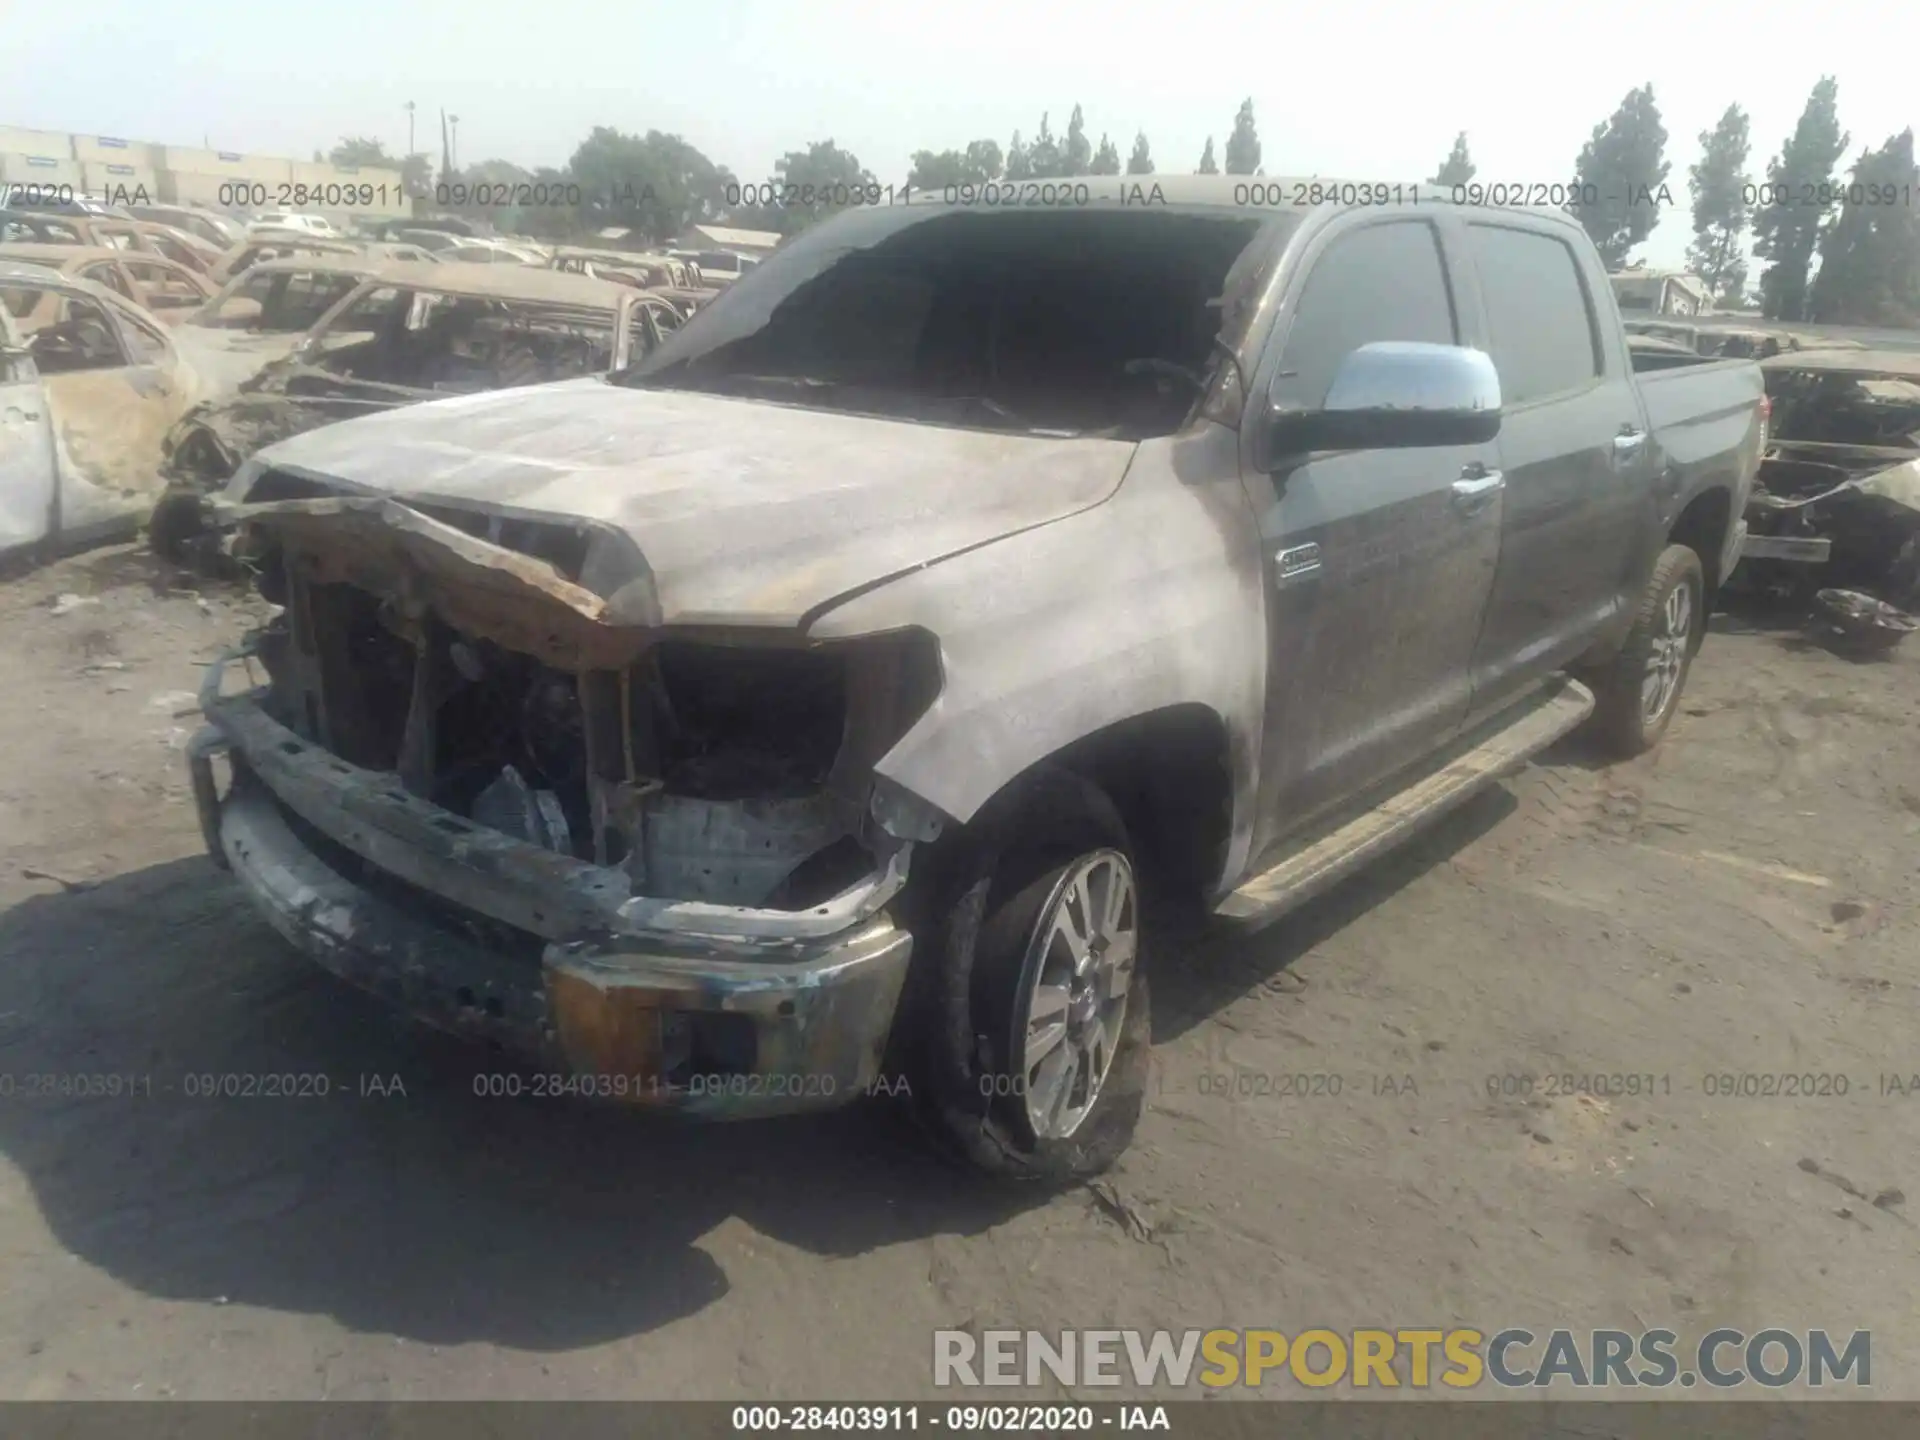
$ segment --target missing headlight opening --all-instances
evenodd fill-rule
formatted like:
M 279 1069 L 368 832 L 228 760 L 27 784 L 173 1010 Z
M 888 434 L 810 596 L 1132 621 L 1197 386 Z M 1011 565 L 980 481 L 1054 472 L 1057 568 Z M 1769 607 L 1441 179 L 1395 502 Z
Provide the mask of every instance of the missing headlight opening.
M 255 643 L 272 685 L 263 702 L 273 719 L 348 764 L 392 776 L 400 789 L 462 820 L 576 860 L 623 871 L 635 897 L 787 911 L 816 907 L 882 868 L 906 846 L 869 817 L 871 766 L 934 698 L 938 663 L 912 634 L 827 646 L 678 638 L 634 630 L 590 653 L 565 633 L 563 616 L 538 616 L 534 598 L 510 607 L 476 589 L 458 597 L 403 568 L 386 573 L 327 550 L 287 543 L 262 550 L 262 591 L 285 607 Z M 497 609 L 517 620 L 488 633 L 475 616 Z

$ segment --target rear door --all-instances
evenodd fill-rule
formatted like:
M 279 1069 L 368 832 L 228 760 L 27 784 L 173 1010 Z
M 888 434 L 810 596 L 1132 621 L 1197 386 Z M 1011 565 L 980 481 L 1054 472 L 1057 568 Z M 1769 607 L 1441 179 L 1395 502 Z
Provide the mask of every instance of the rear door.
M 1498 553 L 1501 507 L 1496 448 L 1484 444 L 1365 451 L 1302 457 L 1277 476 L 1251 475 L 1248 482 L 1262 537 L 1269 601 L 1270 657 L 1261 792 L 1266 845 L 1446 740 L 1464 718 L 1470 697 L 1469 667 Z M 1459 344 L 1463 332 L 1438 229 L 1429 219 L 1362 211 L 1335 221 L 1314 241 L 1282 307 L 1254 382 L 1254 394 L 1310 409 L 1323 401 L 1338 365 L 1356 347 L 1379 340 Z
M 36 368 L 8 314 L 17 303 L 30 311 L 40 300 L 37 291 L 12 289 L 0 281 L 0 552 L 45 538 L 56 524 L 55 455 L 51 420 Z
M 1474 662 L 1475 710 L 1498 706 L 1525 684 L 1572 661 L 1595 642 L 1619 613 L 1655 454 L 1624 357 L 1603 342 L 1602 321 L 1608 314 L 1575 247 L 1575 239 L 1551 220 L 1488 212 L 1466 216 L 1463 227 L 1501 390 L 1503 409 L 1498 461 L 1506 480 L 1498 570 Z

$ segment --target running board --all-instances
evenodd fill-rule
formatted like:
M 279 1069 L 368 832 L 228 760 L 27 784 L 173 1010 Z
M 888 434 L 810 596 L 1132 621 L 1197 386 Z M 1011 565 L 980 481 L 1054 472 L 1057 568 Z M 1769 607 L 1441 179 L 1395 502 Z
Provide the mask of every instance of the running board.
M 1383 801 L 1336 825 L 1226 895 L 1213 909 L 1216 916 L 1254 928 L 1270 923 L 1346 877 L 1487 786 L 1520 768 L 1526 761 L 1575 728 L 1591 714 L 1595 703 L 1592 693 L 1577 681 L 1559 676 L 1520 706 L 1516 719 L 1501 717 L 1499 727 L 1431 772 L 1393 791 Z

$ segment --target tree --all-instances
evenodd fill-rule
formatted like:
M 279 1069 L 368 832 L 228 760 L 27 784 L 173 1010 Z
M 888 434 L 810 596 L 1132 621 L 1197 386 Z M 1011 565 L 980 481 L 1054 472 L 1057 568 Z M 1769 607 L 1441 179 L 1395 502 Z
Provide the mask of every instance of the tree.
M 1089 173 L 1093 151 L 1087 138 L 1081 106 L 1076 104 L 1072 111 L 1064 145 L 1062 174 L 1069 176 L 1081 176 Z
M 1771 262 L 1761 273 L 1762 311 L 1768 319 L 1803 320 L 1810 272 L 1820 234 L 1831 212 L 1830 206 L 1808 202 L 1826 198 L 1831 191 L 1834 169 L 1850 138 L 1840 128 L 1837 113 L 1837 82 L 1829 75 L 1815 84 L 1792 135 L 1769 163 L 1766 182 L 1752 216 L 1756 256 Z
M 1008 180 L 1016 181 L 1031 178 L 1034 173 L 1031 150 L 1022 139 L 1020 132 L 1016 130 L 1012 135 L 1008 149 L 1004 174 Z
M 1213 140 L 1210 136 L 1206 142 L 1202 157 L 1195 173 L 1202 174 L 1219 174 L 1219 168 L 1215 160 Z
M 370 167 L 400 169 L 400 161 L 386 152 L 381 140 L 364 137 L 346 137 L 329 152 L 327 159 L 334 166 L 346 168 Z
M 584 206 L 548 204 L 531 205 L 508 212 L 505 219 L 498 222 L 500 228 L 511 232 L 552 240 L 563 240 L 577 235 L 585 223 Z M 548 166 L 534 168 L 528 178 L 536 196 L 570 195 L 569 187 L 577 183 L 570 173 Z
M 1657 223 L 1661 202 L 1670 201 L 1664 182 L 1671 166 L 1663 157 L 1667 137 L 1650 83 L 1629 92 L 1613 116 L 1593 129 L 1589 142 L 1582 149 L 1574 172 L 1578 190 L 1570 208 L 1589 233 L 1609 270 L 1621 268 L 1631 250 L 1649 235 Z
M 1712 131 L 1701 133 L 1702 157 L 1689 171 L 1694 239 L 1687 252 L 1688 263 L 1722 304 L 1734 304 L 1744 295 L 1747 267 L 1743 244 L 1750 211 L 1748 197 L 1753 190 L 1745 167 L 1750 150 L 1749 120 L 1738 104 L 1730 105 Z
M 582 192 L 581 221 L 587 228 L 623 227 L 640 231 L 649 241 L 660 244 L 676 237 L 693 224 L 716 221 L 726 210 L 725 193 L 734 176 L 679 136 L 650 130 L 644 137 L 624 133 L 609 127 L 595 127 L 574 153 L 567 170 Z
M 1478 171 L 1469 153 L 1465 131 L 1458 133 L 1449 154 L 1434 177 L 1433 184 L 1448 187 L 1467 184 Z
M 1842 208 L 1820 243 L 1821 265 L 1810 292 L 1810 318 L 1821 323 L 1909 326 L 1920 322 L 1920 167 L 1916 167 L 1914 131 L 1910 128 L 1887 140 L 1880 149 L 1863 153 L 1853 167 Z
M 1126 168 L 1126 173 L 1130 175 L 1154 174 L 1153 163 L 1147 138 L 1142 132 L 1137 134 Z
M 1117 148 L 1103 132 L 1100 143 L 1090 163 L 1088 173 L 1092 175 L 1116 175 L 1120 173 L 1121 163 Z
M 1260 170 L 1261 148 L 1255 126 L 1252 100 L 1244 100 L 1236 115 L 1226 149 L 1226 174 L 1251 175 Z
M 421 197 L 428 195 L 432 188 L 432 158 L 424 152 L 416 152 L 406 157 L 400 166 L 403 186 L 410 196 Z
M 919 151 L 914 153 L 907 185 L 916 190 L 936 190 L 964 184 L 979 185 L 999 178 L 1002 171 L 1001 149 L 996 141 L 977 140 L 970 143 L 965 151 L 949 150 L 943 152 Z
M 965 155 L 970 177 L 978 181 L 990 181 L 999 179 L 1004 172 L 1003 154 L 998 143 L 991 139 L 979 139 L 969 143 Z
M 1030 172 L 1033 178 L 1045 178 L 1058 177 L 1064 173 L 1064 156 L 1059 144 L 1052 135 L 1047 114 L 1043 113 L 1039 128 L 1029 149 Z
M 511 233 L 552 233 L 554 226 L 542 222 L 562 220 L 568 230 L 579 224 L 579 217 L 575 208 L 559 205 L 517 207 L 510 204 L 517 186 L 535 181 L 535 173 L 503 159 L 488 159 L 466 166 L 443 178 L 443 184 L 454 188 L 437 192 L 435 208 L 474 219 L 495 229 Z M 559 194 L 566 195 L 567 178 L 561 176 Z
M 798 197 L 802 203 L 784 203 L 776 218 L 776 230 L 789 236 L 849 205 L 860 203 L 858 191 L 876 185 L 875 177 L 860 165 L 856 157 L 828 139 L 812 142 L 806 150 L 790 151 L 775 162 L 774 170 L 790 198 Z

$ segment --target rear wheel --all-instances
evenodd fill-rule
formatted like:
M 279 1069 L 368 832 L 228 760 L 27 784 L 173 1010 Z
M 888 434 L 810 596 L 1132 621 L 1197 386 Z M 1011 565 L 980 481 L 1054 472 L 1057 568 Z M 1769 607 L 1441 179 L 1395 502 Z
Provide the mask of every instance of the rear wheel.
M 1590 679 L 1596 693 L 1596 708 L 1590 724 L 1591 733 L 1608 751 L 1624 758 L 1644 753 L 1658 743 L 1672 719 L 1705 627 L 1704 573 L 1698 555 L 1687 546 L 1669 545 L 1660 555 L 1641 599 L 1632 629 L 1617 656 Z

